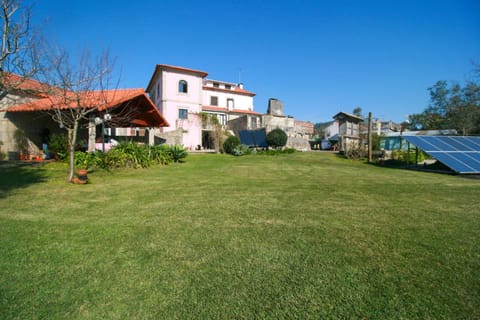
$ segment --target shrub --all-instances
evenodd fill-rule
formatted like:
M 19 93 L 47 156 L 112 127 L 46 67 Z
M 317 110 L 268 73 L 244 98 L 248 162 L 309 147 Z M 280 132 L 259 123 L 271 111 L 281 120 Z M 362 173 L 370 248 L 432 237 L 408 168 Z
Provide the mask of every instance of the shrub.
M 96 159 L 96 155 L 92 153 L 89 153 L 81 151 L 76 151 L 74 155 L 75 166 L 78 168 L 85 169 L 89 169 L 95 167 L 96 163 L 97 163 Z
M 183 146 L 179 145 L 175 145 L 171 146 L 169 151 L 172 158 L 175 163 L 182 161 L 188 154 L 186 150 Z
M 252 153 L 251 149 L 247 146 L 242 144 L 238 144 L 232 151 L 232 154 L 235 156 L 240 156 L 250 154 Z
M 131 142 L 122 142 L 115 146 L 106 153 L 99 151 L 93 153 L 89 153 L 80 151 L 75 151 L 75 163 L 78 168 L 100 168 L 104 169 L 115 168 L 146 168 L 153 164 L 158 164 L 167 165 L 173 161 L 178 162 L 186 157 L 187 153 L 183 146 L 156 145 L 152 146 L 139 144 Z
M 26 134 L 23 130 L 19 129 L 16 129 L 14 133 L 14 138 L 16 145 L 18 149 L 21 154 L 28 155 L 29 153 L 29 141 Z
M 49 146 L 49 151 L 55 156 L 53 157 L 60 160 L 64 160 L 67 158 L 68 154 L 68 142 L 67 135 L 65 134 L 54 134 L 50 137 Z
M 367 156 L 367 152 L 364 147 L 355 144 L 351 144 L 349 148 L 345 151 L 345 157 L 356 160 L 363 159 L 365 159 Z
M 268 145 L 276 149 L 285 146 L 288 138 L 286 133 L 282 130 L 277 128 L 268 133 L 266 137 L 266 141 Z
M 3 144 L 2 140 L 1 142 L 0 140 L 0 161 L 5 159 L 6 157 L 6 156 L 5 152 L 3 152 L 1 147 Z
M 392 158 L 406 163 L 408 158 L 408 163 L 415 163 L 415 152 L 413 151 L 410 152 L 402 150 L 394 150 L 396 151 L 392 151 Z M 425 159 L 423 152 L 419 151 L 418 154 L 418 162 L 423 162 Z
M 150 156 L 151 158 L 154 163 L 159 164 L 165 165 L 170 163 L 174 160 L 170 151 L 170 146 L 166 145 L 155 145 L 150 147 Z
M 229 154 L 233 154 L 233 150 L 236 149 L 234 148 L 240 145 L 240 139 L 236 136 L 229 136 L 225 141 L 223 145 L 224 152 Z
M 151 162 L 148 146 L 140 145 L 136 143 L 131 141 L 121 142 L 107 152 L 105 158 L 106 166 L 110 168 L 118 167 L 137 168 L 143 167 L 141 168 L 149 167 Z

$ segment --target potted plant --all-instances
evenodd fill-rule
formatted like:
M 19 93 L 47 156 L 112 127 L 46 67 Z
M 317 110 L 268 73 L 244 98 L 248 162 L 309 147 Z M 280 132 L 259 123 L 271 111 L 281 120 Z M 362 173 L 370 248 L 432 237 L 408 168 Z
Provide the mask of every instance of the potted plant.
M 88 179 L 88 176 L 87 176 L 89 168 L 93 166 L 95 160 L 95 156 L 92 154 L 85 152 L 80 151 L 76 151 L 75 154 L 75 165 L 77 169 L 78 183 L 86 183 Z
M 16 129 L 14 133 L 14 138 L 18 151 L 19 149 L 20 155 L 20 160 L 26 160 L 28 159 L 29 149 L 29 142 L 27 137 L 24 131 L 20 129 Z
M 4 160 L 6 158 L 6 154 L 1 150 L 2 149 L 1 147 L 3 144 L 3 143 L 1 140 L 0 143 L 0 161 Z

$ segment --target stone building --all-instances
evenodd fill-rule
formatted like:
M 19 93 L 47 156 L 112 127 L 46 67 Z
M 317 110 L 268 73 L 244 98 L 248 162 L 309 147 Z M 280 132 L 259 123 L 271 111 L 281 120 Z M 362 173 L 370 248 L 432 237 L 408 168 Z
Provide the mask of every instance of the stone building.
M 364 119 L 355 115 L 344 112 L 340 112 L 333 116 L 333 119 L 338 122 L 338 151 L 343 152 L 347 152 L 350 148 L 354 148 L 360 146 L 361 141 L 360 134 L 360 124 Z

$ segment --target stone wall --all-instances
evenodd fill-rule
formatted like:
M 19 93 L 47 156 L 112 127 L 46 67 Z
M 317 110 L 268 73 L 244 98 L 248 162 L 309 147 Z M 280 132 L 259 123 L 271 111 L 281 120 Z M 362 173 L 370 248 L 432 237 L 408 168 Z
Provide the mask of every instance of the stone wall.
M 282 116 L 277 116 L 265 114 L 263 117 L 262 121 L 263 125 L 266 129 L 267 133 L 273 130 L 278 128 L 284 131 L 287 135 L 288 136 L 293 136 L 295 132 L 294 129 L 294 118 Z
M 66 131 L 59 128 L 59 127 L 51 118 L 49 114 L 42 112 L 14 112 L 8 113 L 4 112 L 0 112 L 0 139 L 4 144 L 2 147 L 2 151 L 9 155 L 20 153 L 14 137 L 16 130 L 22 130 L 25 134 L 28 140 L 29 155 L 42 156 L 42 149 L 44 130 L 47 129 L 50 135 L 55 134 L 66 133 Z M 88 131 L 82 128 L 79 132 L 77 141 L 88 138 Z
M 184 128 L 179 128 L 173 131 L 163 132 L 163 133 L 156 129 L 154 135 L 155 144 L 160 144 L 164 143 L 170 145 L 182 145 L 183 143 Z
M 268 102 L 268 105 L 267 114 L 277 116 L 284 116 L 283 103 L 283 102 L 279 100 L 274 98 L 270 98 Z
M 240 130 L 248 130 L 248 117 L 247 115 L 243 115 L 245 116 L 238 117 L 234 119 L 228 121 L 227 125 L 227 129 L 230 130 L 231 130 L 238 136 Z
M 295 120 L 294 123 L 295 128 L 294 126 L 295 135 L 299 137 L 303 137 L 304 139 L 308 140 L 313 137 L 314 129 L 314 124 L 311 122 L 302 121 L 298 120 Z
M 300 137 L 288 137 L 286 147 L 295 149 L 301 151 L 306 151 L 311 150 L 311 147 L 309 141 L 304 138 Z

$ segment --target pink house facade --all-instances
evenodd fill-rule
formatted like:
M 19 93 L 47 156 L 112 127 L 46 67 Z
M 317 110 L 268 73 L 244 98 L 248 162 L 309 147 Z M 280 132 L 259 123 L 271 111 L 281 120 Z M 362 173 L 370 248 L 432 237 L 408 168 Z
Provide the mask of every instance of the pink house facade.
M 261 127 L 261 114 L 254 111 L 253 100 L 255 93 L 245 90 L 242 84 L 207 79 L 207 72 L 175 66 L 157 64 L 146 90 L 155 104 L 170 126 L 156 129 L 155 136 L 163 142 L 169 144 L 180 144 L 191 150 L 211 148 L 209 136 L 212 132 L 207 128 L 203 127 L 199 114 L 204 113 L 215 115 L 224 128 L 228 128 L 228 122 L 240 117 L 248 117 L 249 123 L 253 129 Z

